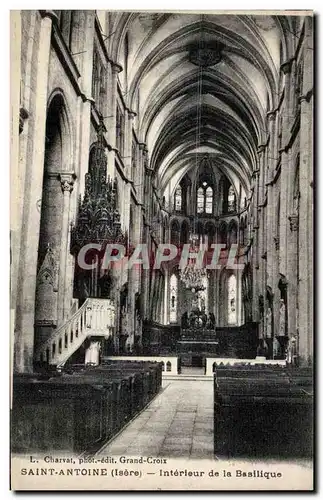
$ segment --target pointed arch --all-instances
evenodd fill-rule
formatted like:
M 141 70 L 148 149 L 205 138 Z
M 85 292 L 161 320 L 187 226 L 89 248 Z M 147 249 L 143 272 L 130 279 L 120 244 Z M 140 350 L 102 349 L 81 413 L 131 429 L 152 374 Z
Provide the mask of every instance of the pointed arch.
M 173 219 L 171 223 L 170 229 L 171 231 L 171 243 L 175 245 L 179 245 L 180 241 L 180 227 L 179 222 L 177 219 Z
M 204 191 L 202 187 L 199 187 L 197 191 L 197 213 L 203 213 L 204 209 L 205 201 Z
M 227 226 L 226 222 L 222 221 L 219 227 L 218 239 L 218 243 L 224 244 L 227 245 Z
M 50 140 L 51 142 L 51 137 L 47 135 L 48 129 L 55 129 L 55 126 L 59 132 L 61 140 L 62 155 L 61 172 L 72 172 L 74 167 L 72 159 L 74 156 L 74 149 L 73 145 L 74 133 L 71 120 L 72 115 L 66 99 L 63 90 L 59 88 L 55 88 L 51 93 L 48 99 L 47 108 L 46 129 L 46 135 L 45 154 Z M 56 172 L 57 170 L 57 164 L 56 166 Z
M 35 297 L 35 343 L 51 334 L 51 329 L 56 327 L 62 313 L 59 309 L 57 289 L 58 285 L 58 276 L 63 270 L 58 268 L 61 249 L 61 242 L 66 240 L 68 235 L 63 233 L 63 216 L 64 202 L 60 174 L 72 173 L 73 169 L 72 132 L 68 115 L 67 107 L 63 92 L 59 89 L 55 89 L 51 94 L 48 101 L 45 135 L 45 142 L 42 197 L 40 211 L 40 228 L 38 244 L 37 273 Z M 48 326 L 43 326 L 46 319 Z M 48 272 L 43 273 L 45 267 Z
M 208 222 L 205 224 L 205 228 L 204 230 L 206 237 L 207 235 L 207 241 L 209 247 L 212 243 L 215 243 L 215 238 L 216 230 L 215 226 L 213 222 Z
M 181 227 L 180 242 L 181 244 L 185 244 L 188 243 L 189 237 L 189 226 L 187 221 L 185 219 L 182 223 Z
M 236 196 L 235 191 L 232 185 L 229 186 L 227 200 L 228 212 L 235 212 L 236 210 Z
M 235 220 L 231 220 L 228 227 L 228 245 L 230 246 L 237 243 L 238 228 L 237 223 Z

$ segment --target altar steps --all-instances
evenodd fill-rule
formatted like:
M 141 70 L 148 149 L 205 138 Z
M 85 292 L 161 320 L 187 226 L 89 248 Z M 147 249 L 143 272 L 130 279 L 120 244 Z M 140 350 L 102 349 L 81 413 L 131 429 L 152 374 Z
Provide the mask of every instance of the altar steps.
M 178 381 L 179 380 L 186 381 L 190 380 L 193 381 L 211 381 L 213 380 L 213 376 L 201 375 L 195 375 L 181 374 L 173 375 L 163 374 L 163 379 L 166 380 L 174 380 Z

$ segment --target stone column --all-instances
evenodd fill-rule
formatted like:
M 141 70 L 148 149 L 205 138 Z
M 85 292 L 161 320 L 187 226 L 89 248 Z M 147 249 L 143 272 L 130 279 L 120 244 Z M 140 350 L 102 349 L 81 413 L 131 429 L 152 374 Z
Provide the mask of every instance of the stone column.
M 259 176 L 258 180 L 259 184 L 258 195 L 258 227 L 259 225 L 258 234 L 258 263 L 259 269 L 257 270 L 258 278 L 258 309 L 259 307 L 259 296 L 262 295 L 264 301 L 265 299 L 266 290 L 265 267 L 265 224 L 264 209 L 265 193 L 264 189 L 265 173 L 265 160 L 266 146 L 262 145 L 258 147 L 259 170 Z M 265 314 L 263 314 L 259 325 L 259 336 L 264 338 L 264 327 L 265 323 L 264 318 Z
M 298 263 L 298 214 L 293 214 L 289 216 L 290 226 L 289 243 L 288 247 L 289 249 L 287 257 L 288 277 L 288 331 L 289 337 L 297 335 L 297 313 L 298 273 L 297 274 Z
M 67 262 L 69 234 L 70 204 L 70 197 L 73 190 L 73 186 L 75 178 L 75 174 L 69 173 L 60 173 L 60 178 L 63 195 L 62 229 L 59 265 L 58 294 L 58 324 L 62 324 L 67 318 L 69 312 L 66 308 L 66 294 L 68 290 L 66 288 L 66 268 Z
M 252 313 L 253 321 L 259 321 L 259 223 L 258 208 L 259 180 L 259 169 L 253 172 L 254 180 L 253 205 L 253 250 L 252 265 L 253 281 L 252 279 L 253 287 L 253 294 Z
M 91 107 L 93 102 L 92 89 L 93 55 L 94 31 L 94 26 L 95 12 L 90 10 L 84 11 L 85 20 L 84 21 L 85 26 L 82 30 L 84 53 L 79 55 L 82 71 L 82 81 L 81 79 L 83 95 L 80 110 L 80 141 L 77 146 L 79 150 L 78 167 L 76 173 L 78 177 L 78 181 L 76 189 L 78 195 L 84 193 L 85 174 L 87 173 L 88 169 L 90 142 L 91 116 Z
M 268 149 L 268 165 L 266 178 L 267 198 L 267 204 L 265 208 L 266 214 L 266 223 L 265 230 L 267 234 L 266 241 L 266 247 L 264 251 L 266 252 L 266 282 L 273 290 L 275 285 L 274 272 L 274 262 L 276 258 L 276 254 L 275 243 L 273 237 L 275 233 L 275 219 L 276 209 L 273 185 L 273 178 L 276 165 L 275 133 L 276 111 L 268 115 L 269 140 Z
M 145 159 L 145 154 L 146 146 L 143 142 L 139 144 L 138 167 L 139 171 L 138 176 L 138 186 L 136 187 L 137 193 L 137 195 L 139 203 L 143 203 L 144 199 L 144 193 L 145 171 L 145 167 L 144 163 Z
M 10 45 L 10 58 L 11 62 L 10 73 L 10 89 L 11 93 L 10 100 L 10 118 L 11 122 L 10 139 L 10 178 L 11 201 L 10 206 L 10 237 L 11 259 L 11 266 L 10 281 L 11 285 L 10 304 L 10 327 L 11 335 L 14 334 L 15 325 L 16 305 L 18 281 L 18 272 L 20 249 L 20 239 L 22 220 L 23 199 L 21 195 L 24 184 L 24 169 L 19 161 L 22 151 L 20 147 L 19 135 L 21 128 L 20 123 L 20 93 L 21 71 L 20 67 L 21 59 L 21 13 L 18 11 L 10 11 L 10 29 L 12 41 Z M 12 367 L 14 342 L 11 343 L 11 355 L 10 364 Z M 24 96 L 22 96 L 22 102 L 24 103 Z M 25 42 L 30 40 L 23 39 Z
M 31 148 L 31 155 L 26 174 L 27 181 L 24 193 L 24 222 L 21 233 L 21 256 L 19 267 L 20 286 L 17 292 L 17 300 L 15 334 L 15 348 L 14 369 L 18 372 L 33 372 L 34 326 L 34 319 L 37 261 L 40 221 L 40 212 L 36 201 L 41 199 L 42 195 L 46 121 L 48 73 L 52 24 L 52 18 L 56 15 L 50 11 L 43 11 L 40 29 L 38 58 L 35 69 L 36 75 L 35 93 L 36 97 L 33 117 L 35 125 Z
M 169 323 L 169 313 L 168 315 L 169 307 L 169 272 L 168 268 L 165 268 L 164 293 L 164 311 L 163 322 L 165 325 Z M 179 295 L 179 287 L 177 287 L 177 309 L 179 301 L 178 299 Z
M 313 237 L 313 206 L 312 181 L 313 176 L 312 157 L 312 102 L 303 99 L 301 103 L 300 150 L 300 165 L 299 169 L 300 181 L 299 229 L 300 238 L 299 239 L 299 352 L 302 363 L 310 363 L 313 355 L 313 245 L 312 241 Z
M 305 32 L 303 46 L 304 61 L 302 94 L 299 100 L 300 108 L 300 153 L 299 176 L 300 195 L 299 204 L 299 285 L 299 355 L 301 364 L 312 364 L 313 358 L 313 240 L 313 120 L 313 38 L 312 25 L 313 21 L 310 16 L 305 16 Z

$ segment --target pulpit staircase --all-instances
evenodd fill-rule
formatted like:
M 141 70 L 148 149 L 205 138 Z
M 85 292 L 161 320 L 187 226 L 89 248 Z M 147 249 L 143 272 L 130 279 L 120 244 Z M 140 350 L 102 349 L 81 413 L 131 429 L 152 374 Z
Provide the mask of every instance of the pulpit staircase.
M 89 337 L 102 337 L 107 338 L 112 337 L 115 325 L 115 307 L 111 299 L 88 298 L 78 310 L 43 343 L 39 347 L 36 352 L 35 357 L 36 363 L 50 365 L 59 368 L 63 366 L 68 360 L 80 347 L 85 340 Z

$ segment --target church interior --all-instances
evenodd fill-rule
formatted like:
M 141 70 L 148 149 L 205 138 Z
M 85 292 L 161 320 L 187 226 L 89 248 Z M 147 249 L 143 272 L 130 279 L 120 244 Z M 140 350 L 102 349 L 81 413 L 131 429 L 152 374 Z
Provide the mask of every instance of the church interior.
M 75 10 L 24 10 L 11 13 L 12 54 L 11 135 L 11 306 L 13 382 L 12 449 L 18 453 L 49 450 L 95 451 L 107 445 L 113 454 L 113 437 L 131 421 L 140 422 L 146 410 L 168 392 L 185 395 L 184 407 L 204 420 L 208 439 L 192 437 L 189 451 L 197 456 L 281 455 L 280 439 L 286 443 L 286 456 L 312 456 L 313 354 L 313 19 L 311 14 L 271 15 Z M 172 443 L 168 449 L 153 448 L 156 454 L 172 454 Z M 138 445 L 127 452 L 146 451 Z M 159 266 L 153 265 L 158 255 L 163 257 Z

